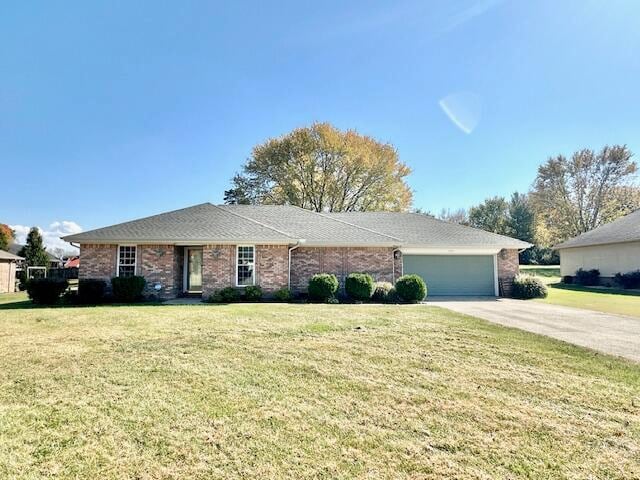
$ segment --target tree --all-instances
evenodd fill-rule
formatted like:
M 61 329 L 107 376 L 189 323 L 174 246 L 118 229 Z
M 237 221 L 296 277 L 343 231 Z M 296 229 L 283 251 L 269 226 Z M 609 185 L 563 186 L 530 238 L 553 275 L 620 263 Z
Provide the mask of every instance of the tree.
M 527 195 L 514 192 L 509 203 L 508 210 L 508 227 L 509 235 L 525 242 L 534 243 L 535 239 L 535 215 L 529 199 Z
M 541 230 L 544 231 L 551 245 L 593 229 L 626 214 L 640 206 L 640 194 L 635 182 L 636 164 L 632 159 L 632 154 L 625 145 L 617 146 L 606 146 L 599 152 L 587 149 L 575 152 L 569 159 L 561 155 L 549 159 L 539 167 L 531 194 L 531 198 Z
M 381 143 L 370 137 L 359 134 L 352 130 L 342 131 L 326 123 L 316 123 L 308 127 L 296 129 L 280 138 L 271 139 L 253 148 L 252 155 L 242 168 L 242 172 L 234 176 L 231 189 L 225 191 L 225 203 L 278 204 L 289 204 L 316 211 L 364 211 L 371 210 L 404 211 L 411 205 L 412 193 L 405 180 L 411 170 L 399 160 L 397 152 L 392 145 Z
M 464 225 L 468 225 L 469 221 L 467 213 L 465 209 L 461 208 L 453 211 L 449 209 L 445 209 L 443 208 L 436 218 L 452 223 L 455 223 Z
M 25 260 L 28 266 L 48 266 L 49 262 L 49 258 L 44 246 L 42 237 L 37 227 L 32 227 L 28 233 L 25 246 L 20 251 L 18 255 L 25 258 Z
M 12 244 L 15 239 L 15 231 L 11 229 L 8 225 L 4 224 L 0 224 L 0 250 L 8 250 L 9 246 Z
M 496 197 L 486 199 L 484 202 L 471 208 L 469 212 L 469 222 L 470 226 L 499 234 L 506 235 L 510 235 L 509 216 L 509 205 L 505 198 L 496 196 Z

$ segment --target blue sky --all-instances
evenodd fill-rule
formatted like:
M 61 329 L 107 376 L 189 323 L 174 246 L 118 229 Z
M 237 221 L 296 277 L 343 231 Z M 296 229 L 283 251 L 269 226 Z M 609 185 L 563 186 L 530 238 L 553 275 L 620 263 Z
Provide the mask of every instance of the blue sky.
M 490 196 L 528 190 L 539 164 L 551 155 L 623 142 L 640 155 L 640 1 L 558 1 L 492 0 L 428 1 L 376 1 L 180 2 L 11 2 L 0 7 L 0 160 L 3 200 L 0 204 L 0 222 L 22 227 L 40 225 L 52 245 L 59 232 L 92 228 L 206 201 L 222 202 L 223 192 L 256 143 L 315 121 L 326 121 L 393 143 L 413 173 L 408 181 L 415 192 L 414 205 L 427 210 L 466 208 Z

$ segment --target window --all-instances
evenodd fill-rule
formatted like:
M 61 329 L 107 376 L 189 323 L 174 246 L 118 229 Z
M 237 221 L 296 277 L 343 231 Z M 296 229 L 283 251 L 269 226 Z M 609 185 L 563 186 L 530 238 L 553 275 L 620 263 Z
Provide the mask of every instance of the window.
M 241 286 L 254 285 L 255 280 L 254 273 L 254 264 L 255 250 L 254 246 L 237 246 L 237 276 L 236 280 L 237 286 Z
M 118 256 L 117 275 L 121 277 L 129 277 L 135 275 L 136 255 L 136 246 L 120 246 L 118 252 Z

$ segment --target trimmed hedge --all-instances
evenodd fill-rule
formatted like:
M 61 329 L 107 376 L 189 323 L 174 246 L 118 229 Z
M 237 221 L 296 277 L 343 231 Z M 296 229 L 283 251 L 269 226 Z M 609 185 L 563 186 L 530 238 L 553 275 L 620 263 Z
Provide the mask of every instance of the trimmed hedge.
M 141 276 L 130 276 L 128 277 L 115 277 L 111 279 L 113 295 L 116 302 L 125 303 L 132 303 L 141 300 L 143 296 L 143 291 L 147 281 Z
M 630 272 L 623 274 L 618 272 L 614 277 L 615 282 L 619 285 L 626 289 L 636 289 L 640 288 L 640 270 Z
M 372 300 L 379 302 L 387 302 L 390 292 L 394 289 L 393 285 L 389 282 L 376 282 L 374 286 L 374 292 L 372 296 Z
M 577 270 L 574 278 L 574 283 L 584 286 L 595 286 L 599 284 L 600 271 L 598 269 L 584 270 L 581 268 Z
M 308 286 L 308 292 L 310 299 L 318 301 L 325 301 L 325 302 L 334 297 L 338 289 L 339 285 L 338 279 L 334 274 L 322 273 L 314 275 L 309 281 Z
M 96 279 L 80 279 L 78 285 L 78 299 L 79 303 L 88 304 L 101 304 L 104 300 L 106 288 L 106 283 L 104 280 Z
M 569 275 L 566 275 L 562 277 L 562 283 L 565 284 L 573 284 L 574 281 L 573 276 Z
M 248 286 L 244 288 L 244 300 L 251 302 L 257 302 L 261 300 L 263 295 L 263 292 L 260 286 Z
M 291 300 L 292 296 L 291 290 L 288 288 L 283 288 L 279 290 L 277 290 L 274 294 L 274 299 L 280 302 L 288 302 Z
M 545 298 L 548 294 L 546 286 L 540 278 L 534 276 L 523 274 L 519 274 L 514 279 L 512 287 L 512 297 L 520 299 Z
M 396 282 L 395 289 L 400 299 L 406 302 L 413 303 L 417 303 L 425 299 L 427 295 L 427 286 L 423 279 L 419 276 L 414 274 L 406 275 L 399 278 Z
M 350 273 L 345 280 L 345 290 L 348 296 L 354 300 L 359 301 L 366 301 L 370 300 L 375 290 L 375 286 L 373 278 L 368 273 Z
M 31 279 L 26 282 L 26 289 L 29 297 L 33 303 L 41 305 L 51 305 L 57 303 L 63 292 L 67 289 L 68 285 L 67 279 L 42 278 L 40 279 Z

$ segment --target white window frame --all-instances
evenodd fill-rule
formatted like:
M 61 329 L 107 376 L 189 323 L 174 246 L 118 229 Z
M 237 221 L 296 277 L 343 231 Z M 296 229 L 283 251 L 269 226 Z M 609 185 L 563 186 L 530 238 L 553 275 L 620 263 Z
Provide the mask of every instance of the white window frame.
M 255 245 L 236 245 L 235 260 L 235 283 L 234 281 L 236 287 L 243 288 L 249 286 L 255 286 L 256 278 L 256 250 Z M 253 268 L 252 283 L 249 285 L 241 285 L 238 283 L 239 271 L 239 266 L 238 260 L 239 252 L 240 248 L 251 248 L 253 251 L 253 262 L 252 264 Z
M 116 263 L 116 277 L 120 277 L 120 266 L 131 266 L 129 265 L 121 265 L 120 260 L 120 251 L 121 247 L 131 247 L 135 248 L 134 259 L 134 276 L 138 275 L 137 274 L 137 244 L 120 244 L 117 246 Z

